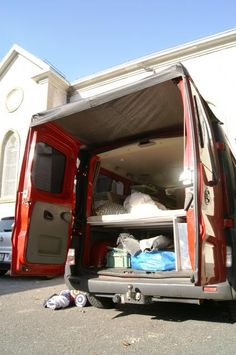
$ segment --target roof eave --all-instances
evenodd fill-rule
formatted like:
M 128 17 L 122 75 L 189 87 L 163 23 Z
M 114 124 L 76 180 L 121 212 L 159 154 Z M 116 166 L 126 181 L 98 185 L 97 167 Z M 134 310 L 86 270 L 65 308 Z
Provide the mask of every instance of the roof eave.
M 93 85 L 104 81 L 111 80 L 122 75 L 128 74 L 135 71 L 142 71 L 152 67 L 165 65 L 169 66 L 176 62 L 182 61 L 196 56 L 225 48 L 230 47 L 236 44 L 236 29 L 226 31 L 215 35 L 206 37 L 202 39 L 190 42 L 189 43 L 165 50 L 124 63 L 93 75 L 87 76 L 71 83 L 74 90 L 80 89 L 84 87 Z

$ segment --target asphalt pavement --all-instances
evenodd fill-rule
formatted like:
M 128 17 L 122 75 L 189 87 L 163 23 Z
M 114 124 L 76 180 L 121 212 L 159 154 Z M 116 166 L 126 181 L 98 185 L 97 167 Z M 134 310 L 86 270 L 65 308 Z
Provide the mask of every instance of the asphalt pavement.
M 222 354 L 233 355 L 236 351 L 236 324 L 232 323 L 226 308 L 208 305 L 202 306 L 186 304 L 160 303 L 144 306 L 124 305 L 108 310 L 97 309 L 93 307 L 72 307 L 59 310 L 52 310 L 43 306 L 44 300 L 66 288 L 62 277 L 49 280 L 37 278 L 14 278 L 7 275 L 0 278 L 0 351 L 1 355 L 22 354 L 62 355 L 79 354 L 87 355 L 120 354 L 160 354 L 164 355 L 177 354 Z

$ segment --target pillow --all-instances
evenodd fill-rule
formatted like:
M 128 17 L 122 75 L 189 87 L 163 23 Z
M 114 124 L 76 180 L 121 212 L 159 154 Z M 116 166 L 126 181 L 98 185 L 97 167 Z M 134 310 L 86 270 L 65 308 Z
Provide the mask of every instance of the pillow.
M 95 213 L 100 216 L 103 215 L 121 214 L 123 214 L 127 213 L 126 209 L 121 205 L 113 202 L 107 201 L 101 206 L 96 209 Z

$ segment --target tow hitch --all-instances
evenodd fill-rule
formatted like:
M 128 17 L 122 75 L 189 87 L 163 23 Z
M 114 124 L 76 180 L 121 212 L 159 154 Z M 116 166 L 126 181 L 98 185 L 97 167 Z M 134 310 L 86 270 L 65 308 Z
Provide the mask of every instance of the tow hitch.
M 146 296 L 141 294 L 140 290 L 133 290 L 133 285 L 130 284 L 129 283 L 127 292 L 124 294 L 115 294 L 113 297 L 113 302 L 119 304 L 131 303 L 134 304 L 148 304 L 152 303 L 152 297 L 150 296 Z

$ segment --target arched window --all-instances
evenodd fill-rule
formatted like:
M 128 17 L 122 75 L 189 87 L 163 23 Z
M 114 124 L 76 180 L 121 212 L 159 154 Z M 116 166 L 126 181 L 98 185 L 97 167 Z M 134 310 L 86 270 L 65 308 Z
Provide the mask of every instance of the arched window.
M 1 175 L 1 186 L 0 195 L 1 199 L 14 199 L 16 195 L 17 182 L 18 172 L 18 164 L 20 147 L 19 136 L 13 132 L 9 132 L 5 137 L 3 144 L 2 153 Z

